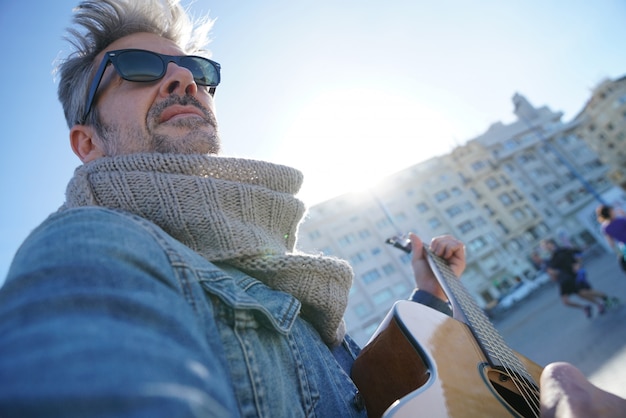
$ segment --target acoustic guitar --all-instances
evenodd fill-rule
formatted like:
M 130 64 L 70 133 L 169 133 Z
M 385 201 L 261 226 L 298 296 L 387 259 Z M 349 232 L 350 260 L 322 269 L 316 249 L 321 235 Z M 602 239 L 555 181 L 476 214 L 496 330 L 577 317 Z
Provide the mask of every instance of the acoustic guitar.
M 421 304 L 410 301 L 398 301 L 394 306 L 355 361 L 352 372 L 352 378 L 362 395 L 370 417 L 501 417 L 540 417 L 540 407 L 538 383 L 542 368 L 509 348 L 493 325 L 443 259 L 425 250 L 429 264 L 449 299 L 453 313 L 452 317 Z

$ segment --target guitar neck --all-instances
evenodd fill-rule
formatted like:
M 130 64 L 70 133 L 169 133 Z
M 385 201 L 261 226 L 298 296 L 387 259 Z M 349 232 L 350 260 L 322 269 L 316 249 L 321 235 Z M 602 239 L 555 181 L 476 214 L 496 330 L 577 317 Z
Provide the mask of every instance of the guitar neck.
M 448 297 L 453 311 L 453 318 L 466 324 L 474 336 L 485 357 L 493 367 L 500 367 L 514 370 L 530 381 L 534 381 L 515 353 L 507 345 L 502 337 L 465 287 L 452 271 L 447 261 L 425 249 L 427 259 L 432 270 L 444 291 Z

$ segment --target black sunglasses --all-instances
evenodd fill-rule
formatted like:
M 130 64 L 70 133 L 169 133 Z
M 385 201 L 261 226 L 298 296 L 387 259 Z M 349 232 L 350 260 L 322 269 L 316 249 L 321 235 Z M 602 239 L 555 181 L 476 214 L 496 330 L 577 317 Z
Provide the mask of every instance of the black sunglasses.
M 216 86 L 220 83 L 220 64 L 206 58 L 198 56 L 174 56 L 161 54 L 151 51 L 136 49 L 122 49 L 124 50 L 107 51 L 95 75 L 89 91 L 86 109 L 82 119 L 76 123 L 81 124 L 85 123 L 94 101 L 95 95 L 103 76 L 105 70 L 109 63 L 112 63 L 117 72 L 124 80 L 136 82 L 149 82 L 161 79 L 166 73 L 169 62 L 173 62 L 179 66 L 188 69 L 193 75 L 195 83 L 202 86 L 210 86 L 209 93 L 214 96 Z

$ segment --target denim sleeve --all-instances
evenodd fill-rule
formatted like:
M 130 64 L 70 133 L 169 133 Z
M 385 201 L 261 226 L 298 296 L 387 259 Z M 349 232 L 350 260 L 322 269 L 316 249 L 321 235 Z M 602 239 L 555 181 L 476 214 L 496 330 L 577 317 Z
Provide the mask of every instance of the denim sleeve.
M 452 311 L 449 303 L 445 302 L 428 292 L 417 289 L 416 288 L 410 297 L 409 300 L 419 303 L 432 308 L 441 312 L 449 316 L 452 316 Z
M 105 209 L 85 208 L 55 214 L 34 231 L 17 252 L 0 296 L 0 417 L 63 417 L 110 416 L 155 417 L 224 416 L 236 413 L 237 409 L 228 374 L 207 345 L 206 337 L 195 321 L 193 307 L 181 296 L 168 258 L 152 236 L 129 216 Z

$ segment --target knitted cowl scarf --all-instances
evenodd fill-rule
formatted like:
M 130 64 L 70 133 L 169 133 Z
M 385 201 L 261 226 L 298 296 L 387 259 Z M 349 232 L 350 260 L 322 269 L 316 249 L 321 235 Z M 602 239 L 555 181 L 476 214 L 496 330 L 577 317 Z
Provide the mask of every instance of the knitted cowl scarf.
M 294 197 L 303 182 L 302 173 L 292 168 L 261 161 L 201 155 L 155 154 L 134 154 L 124 156 L 100 158 L 77 168 L 68 185 L 64 208 L 99 206 L 127 211 L 149 220 L 211 262 L 220 262 L 233 266 L 262 281 L 272 288 L 289 293 L 302 302 L 301 313 L 317 330 L 327 345 L 333 346 L 341 342 L 345 333 L 343 318 L 353 274 L 348 262 L 334 258 L 307 254 L 294 251 L 297 227 L 304 213 L 304 204 Z

